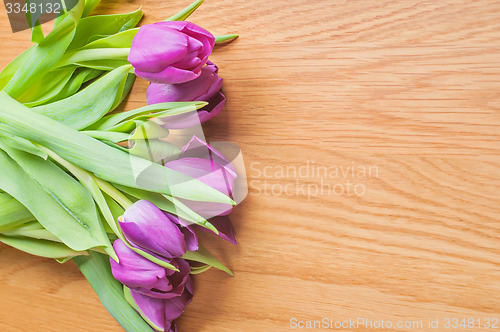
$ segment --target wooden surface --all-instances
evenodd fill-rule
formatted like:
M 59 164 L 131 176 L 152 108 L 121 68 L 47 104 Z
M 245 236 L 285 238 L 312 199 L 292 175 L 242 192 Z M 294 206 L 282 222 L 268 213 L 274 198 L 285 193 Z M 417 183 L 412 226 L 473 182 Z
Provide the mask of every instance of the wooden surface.
M 216 34 L 238 32 L 242 37 L 231 45 L 217 48 L 211 59 L 219 65 L 229 103 L 223 114 L 206 125 L 209 140 L 236 142 L 243 150 L 250 186 L 250 196 L 232 214 L 240 246 L 214 241 L 209 246 L 237 273 L 234 279 L 215 269 L 196 277 L 197 295 L 180 321 L 180 331 L 294 331 L 291 320 L 345 320 L 361 318 L 374 321 L 423 321 L 421 329 L 393 328 L 400 331 L 467 331 L 463 328 L 445 329 L 445 318 L 473 318 L 478 332 L 477 319 L 500 318 L 500 2 L 479 0 L 406 1 L 274 0 L 208 0 L 191 19 Z M 2 246 L 0 257 L 0 331 L 63 331 L 80 332 L 121 331 L 72 263 L 62 265 L 47 259 L 40 259 Z M 99 12 L 117 13 L 143 6 L 146 24 L 158 21 L 186 5 L 189 1 L 145 1 L 108 1 Z M 2 67 L 29 45 L 27 33 L 11 34 L 4 12 L 0 16 L 0 63 Z M 145 105 L 145 82 L 137 83 L 126 108 Z M 439 319 L 438 329 L 429 328 L 428 319 Z M 343 330 L 376 330 L 361 325 Z

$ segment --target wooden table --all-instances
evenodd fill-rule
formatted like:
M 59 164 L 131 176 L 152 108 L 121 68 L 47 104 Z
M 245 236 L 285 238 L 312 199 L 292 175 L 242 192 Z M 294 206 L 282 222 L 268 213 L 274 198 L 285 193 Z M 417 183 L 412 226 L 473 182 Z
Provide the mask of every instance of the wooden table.
M 225 112 L 205 126 L 209 140 L 234 142 L 242 146 L 251 193 L 232 215 L 240 245 L 234 246 L 204 235 L 214 252 L 237 273 L 234 279 L 215 269 L 196 277 L 197 295 L 180 321 L 180 331 L 288 331 L 308 322 L 325 318 L 332 325 L 363 318 L 365 325 L 345 326 L 343 330 L 386 330 L 389 321 L 397 331 L 466 331 L 465 327 L 446 329 L 447 318 L 472 319 L 476 330 L 492 331 L 482 327 L 500 316 L 500 2 L 481 0 L 403 1 L 279 0 L 210 0 L 190 19 L 217 34 L 238 32 L 242 37 L 230 45 L 218 47 L 211 59 L 219 65 L 228 102 Z M 0 246 L 0 330 L 8 332 L 25 331 L 121 331 L 72 262 L 63 265 Z M 190 1 L 106 1 L 99 13 L 128 12 L 142 5 L 146 24 L 161 20 L 187 5 Z M 30 44 L 28 32 L 11 34 L 2 6 L 0 61 L 1 68 Z M 126 107 L 130 109 L 145 105 L 146 84 L 138 81 Z M 437 329 L 429 328 L 429 319 L 438 321 Z

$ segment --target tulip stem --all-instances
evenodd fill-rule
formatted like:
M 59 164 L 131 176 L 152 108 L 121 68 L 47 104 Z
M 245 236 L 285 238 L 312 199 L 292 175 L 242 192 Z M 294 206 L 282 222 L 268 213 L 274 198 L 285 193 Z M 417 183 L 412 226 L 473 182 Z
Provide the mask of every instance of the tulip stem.
M 231 41 L 239 37 L 237 34 L 227 34 L 229 35 L 225 35 L 215 36 L 215 44 L 218 44 L 226 42 Z
M 133 202 L 129 199 L 121 192 L 112 185 L 109 183 L 99 178 L 95 177 L 94 179 L 101 190 L 102 190 L 112 198 L 125 209 L 129 209 L 128 208 L 133 205 Z
M 87 61 L 98 60 L 112 60 L 121 59 L 126 61 L 130 51 L 130 48 L 105 48 L 101 49 L 91 49 L 78 51 L 67 54 L 63 56 L 57 64 L 56 67 L 62 67 L 64 66 Z

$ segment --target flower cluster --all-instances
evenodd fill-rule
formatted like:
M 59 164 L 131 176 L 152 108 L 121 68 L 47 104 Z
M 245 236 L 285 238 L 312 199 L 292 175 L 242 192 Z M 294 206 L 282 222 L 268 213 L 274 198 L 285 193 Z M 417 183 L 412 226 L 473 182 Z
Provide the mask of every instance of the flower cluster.
M 198 240 L 195 229 L 205 230 L 205 228 L 192 224 L 173 214 L 163 211 L 147 200 L 139 200 L 129 207 L 118 221 L 126 241 L 130 243 L 132 247 L 127 246 L 122 239 L 117 239 L 113 246 L 120 262 L 110 259 L 113 276 L 128 288 L 141 314 L 157 331 L 176 331 L 175 321 L 182 313 L 193 297 L 193 288 L 190 274 L 190 266 L 182 256 L 188 251 L 198 251 Z M 211 187 L 231 196 L 236 176 L 234 168 L 222 154 L 198 138 L 194 137 L 183 149 L 178 159 L 167 162 L 165 166 L 196 178 Z M 219 236 L 236 245 L 236 242 L 231 223 L 226 216 L 232 209 L 232 205 L 221 203 L 186 201 L 184 202 L 195 212 L 208 219 L 217 230 Z M 137 248 L 171 264 L 177 271 L 163 267 L 136 253 L 132 248 Z
M 163 22 L 142 26 L 133 41 L 128 59 L 135 69 L 136 75 L 151 82 L 147 92 L 147 100 L 149 104 L 184 101 L 207 101 L 207 105 L 197 112 L 179 115 L 169 118 L 165 126 L 171 129 L 180 129 L 194 126 L 204 122 L 218 115 L 224 107 L 225 97 L 221 91 L 223 79 L 218 77 L 218 67 L 208 60 L 215 44 L 215 37 L 208 31 L 190 22 L 173 22 Z

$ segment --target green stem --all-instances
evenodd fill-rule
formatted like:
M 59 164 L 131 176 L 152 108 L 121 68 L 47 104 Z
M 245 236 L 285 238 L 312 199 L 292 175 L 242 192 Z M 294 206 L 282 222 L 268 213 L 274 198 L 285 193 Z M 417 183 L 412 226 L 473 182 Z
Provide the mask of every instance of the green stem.
M 102 190 L 112 198 L 118 203 L 126 210 L 127 209 L 134 204 L 133 203 L 133 202 L 129 200 L 126 196 L 112 185 L 109 183 L 99 178 L 95 177 L 94 178 L 94 179 L 101 190 Z
M 165 20 L 166 21 L 183 21 L 187 19 L 204 1 L 205 0 L 197 0 L 187 7 L 181 11 Z
M 57 64 L 56 67 L 61 67 L 72 64 L 86 61 L 99 60 L 106 60 L 121 59 L 126 60 L 130 52 L 130 48 L 105 48 L 101 49 L 91 49 L 78 51 L 67 54 L 63 56 Z
M 239 37 L 239 35 L 235 34 L 227 34 L 229 35 L 225 35 L 215 36 L 215 44 L 218 44 L 226 42 L 231 41 Z

